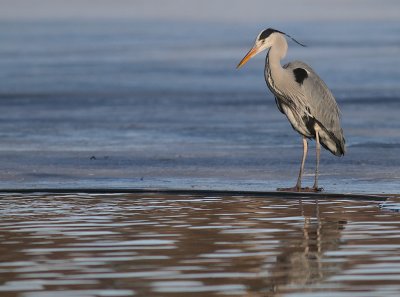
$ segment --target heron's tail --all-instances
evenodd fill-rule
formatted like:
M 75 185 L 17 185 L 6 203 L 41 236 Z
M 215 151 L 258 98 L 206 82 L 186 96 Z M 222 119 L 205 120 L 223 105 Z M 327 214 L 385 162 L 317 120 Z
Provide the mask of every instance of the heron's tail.
M 333 133 L 325 129 L 323 129 L 319 132 L 320 138 L 320 142 L 322 146 L 336 156 L 343 156 L 346 152 L 345 140 L 342 129 L 336 133 Z

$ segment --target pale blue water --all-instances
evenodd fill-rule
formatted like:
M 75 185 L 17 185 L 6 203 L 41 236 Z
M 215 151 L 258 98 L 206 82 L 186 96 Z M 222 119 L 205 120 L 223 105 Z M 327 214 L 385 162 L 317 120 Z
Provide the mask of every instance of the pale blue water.
M 259 31 L 270 24 L 239 24 L 194 22 L 94 21 L 49 21 L 45 22 L 3 21 L 0 26 L 0 87 L 1 187 L 160 187 L 270 190 L 294 184 L 301 156 L 301 140 L 277 109 L 263 79 L 264 55 L 260 55 L 239 71 L 234 68 L 250 47 Z M 348 153 L 344 158 L 337 158 L 323 151 L 321 168 L 321 185 L 331 192 L 384 192 L 399 193 L 400 165 L 400 123 L 398 115 L 400 108 L 400 58 L 400 22 L 313 22 L 273 24 L 276 28 L 285 31 L 308 46 L 303 48 L 290 41 L 287 61 L 297 59 L 307 62 L 314 68 L 332 89 L 342 110 Z M 314 165 L 314 153 L 312 145 L 304 184 L 311 183 Z

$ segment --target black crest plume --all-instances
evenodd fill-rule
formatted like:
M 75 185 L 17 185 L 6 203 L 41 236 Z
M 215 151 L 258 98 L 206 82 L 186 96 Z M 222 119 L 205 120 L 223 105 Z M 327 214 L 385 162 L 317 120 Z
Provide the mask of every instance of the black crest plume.
M 280 33 L 285 35 L 291 39 L 298 44 L 304 47 L 306 47 L 307 46 L 303 44 L 298 41 L 289 35 L 283 32 L 272 28 L 268 28 L 261 33 L 259 38 L 260 40 L 264 39 L 268 37 L 273 33 Z

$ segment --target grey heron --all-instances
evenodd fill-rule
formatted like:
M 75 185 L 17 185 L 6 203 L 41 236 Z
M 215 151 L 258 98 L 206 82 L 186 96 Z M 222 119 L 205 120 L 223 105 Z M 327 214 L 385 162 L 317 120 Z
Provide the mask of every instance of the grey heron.
M 280 112 L 285 114 L 291 125 L 295 131 L 302 135 L 303 145 L 303 154 L 299 173 L 296 185 L 292 188 L 279 188 L 276 190 L 287 191 L 320 191 L 323 189 L 318 187 L 319 161 L 320 159 L 320 144 L 326 149 L 336 156 L 342 156 L 345 152 L 345 141 L 343 131 L 340 125 L 340 110 L 334 97 L 322 79 L 315 73 L 311 67 L 300 61 L 294 61 L 287 64 L 282 67 L 280 62 L 286 55 L 288 49 L 288 45 L 285 35 L 297 43 L 304 46 L 286 33 L 270 28 L 263 31 L 258 35 L 252 48 L 241 61 L 236 68 L 243 66 L 250 58 L 265 50 L 268 50 L 265 65 L 265 79 L 268 87 L 275 97 L 276 104 Z M 312 188 L 302 188 L 301 184 L 303 172 L 308 150 L 308 139 L 315 139 L 316 143 L 316 161 L 315 180 Z

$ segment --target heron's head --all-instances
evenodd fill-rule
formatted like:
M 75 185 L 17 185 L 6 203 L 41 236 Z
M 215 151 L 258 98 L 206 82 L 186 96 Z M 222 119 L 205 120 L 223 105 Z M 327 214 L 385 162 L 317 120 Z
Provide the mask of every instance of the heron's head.
M 300 43 L 285 33 L 271 28 L 268 28 L 268 29 L 261 31 L 258 35 L 253 46 L 243 59 L 240 62 L 237 66 L 237 68 L 239 68 L 245 64 L 253 57 L 259 53 L 270 48 L 275 42 L 276 38 L 281 38 L 282 35 L 286 35 L 292 39 L 297 43 L 303 46 L 305 46 L 304 45 Z
M 271 28 L 268 28 L 268 29 L 261 31 L 258 35 L 255 41 L 253 46 L 243 59 L 240 62 L 237 67 L 238 68 L 239 68 L 245 64 L 253 57 L 259 53 L 270 48 L 272 46 L 275 33 L 276 33 L 280 34 L 281 32 Z

